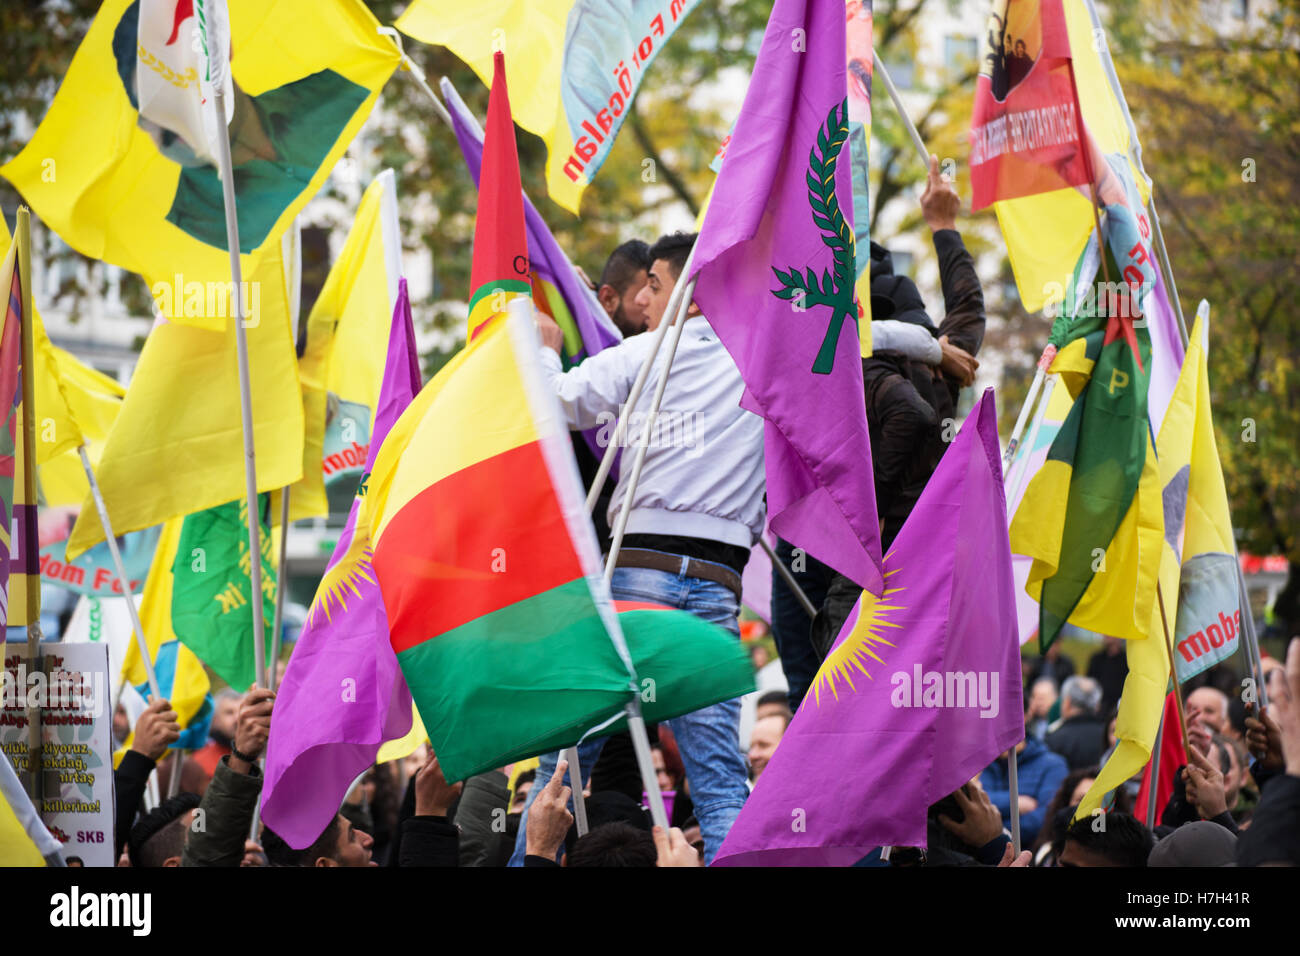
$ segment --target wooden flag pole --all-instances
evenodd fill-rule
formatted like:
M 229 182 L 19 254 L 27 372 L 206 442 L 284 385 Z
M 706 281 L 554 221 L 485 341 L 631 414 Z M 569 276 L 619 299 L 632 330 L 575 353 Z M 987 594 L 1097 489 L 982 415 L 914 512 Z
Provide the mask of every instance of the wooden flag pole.
M 37 499 L 35 468 L 34 347 L 31 277 L 30 210 L 20 205 L 16 216 L 14 242 L 16 252 L 14 270 L 19 282 L 21 316 L 19 321 L 21 370 L 20 381 L 23 414 L 20 420 L 23 474 L 14 478 L 22 482 L 24 507 L 20 516 L 13 508 L 12 529 L 19 533 L 10 535 L 10 564 L 25 568 L 24 591 L 27 618 L 26 667 L 41 668 L 40 588 L 39 553 L 36 503 Z M 29 732 L 28 745 L 27 784 L 34 804 L 39 807 L 43 794 L 43 751 L 41 731 L 41 704 L 28 710 Z M 7 298 L 12 295 L 12 289 L 5 290 Z M 23 553 L 15 553 L 20 545 Z
M 77 449 L 89 484 L 116 574 L 125 597 L 139 653 L 145 669 L 151 694 L 155 700 L 163 697 L 150 654 L 139 614 L 112 527 L 103 496 L 89 460 L 84 442 Z
M 1190 755 L 1191 747 L 1187 724 L 1184 712 L 1179 681 L 1177 675 L 1177 670 L 1174 660 L 1174 646 L 1167 619 L 1163 597 L 1162 586 L 1157 579 L 1157 603 L 1159 607 L 1162 627 L 1165 643 L 1169 657 L 1169 665 L 1171 678 L 1173 682 L 1173 691 L 1176 709 L 1185 748 Z
M 224 76 L 228 68 L 226 39 L 218 28 L 217 17 L 209 17 L 200 34 L 206 49 L 217 127 L 216 141 L 218 165 L 222 184 L 227 237 L 233 287 L 233 305 L 239 377 L 248 522 L 250 570 L 250 601 L 253 625 L 255 672 L 255 686 L 267 687 L 266 666 L 265 625 L 261 599 L 262 577 L 254 431 L 252 416 L 250 374 L 243 302 L 243 288 L 236 201 L 229 135 L 225 120 Z
M 1163 736 L 1165 731 L 1164 720 L 1165 708 L 1162 704 L 1160 717 L 1150 762 L 1151 768 L 1150 778 L 1151 782 L 1148 788 L 1148 803 L 1146 817 L 1146 825 L 1149 830 L 1154 831 L 1157 799 L 1159 786 L 1160 750 L 1163 744 Z

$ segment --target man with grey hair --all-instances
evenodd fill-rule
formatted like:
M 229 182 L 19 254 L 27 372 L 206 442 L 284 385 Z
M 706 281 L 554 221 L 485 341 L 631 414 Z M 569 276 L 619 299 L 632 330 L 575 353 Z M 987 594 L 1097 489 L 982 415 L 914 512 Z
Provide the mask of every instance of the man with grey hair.
M 1099 683 L 1091 677 L 1073 676 L 1065 681 L 1061 690 L 1061 719 L 1043 740 L 1049 748 L 1066 759 L 1070 771 L 1097 765 L 1106 746 L 1107 719 L 1099 713 L 1103 692 Z

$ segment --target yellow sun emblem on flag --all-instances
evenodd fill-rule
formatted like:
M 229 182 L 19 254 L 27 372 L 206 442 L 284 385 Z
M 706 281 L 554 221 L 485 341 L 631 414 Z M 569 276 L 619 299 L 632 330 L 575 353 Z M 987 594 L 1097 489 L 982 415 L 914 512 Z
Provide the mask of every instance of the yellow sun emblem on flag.
M 314 625 L 317 612 L 323 612 L 328 623 L 332 618 L 332 610 L 336 607 L 346 612 L 350 593 L 359 599 L 362 595 L 359 586 L 361 582 L 377 583 L 371 560 L 374 551 L 366 528 L 358 521 L 354 529 L 354 536 L 342 559 L 326 572 L 319 585 L 307 617 L 307 625 Z
M 866 591 L 862 592 L 860 612 L 851 632 L 827 657 L 820 667 L 814 682 L 814 696 L 816 704 L 820 706 L 823 687 L 838 700 L 838 682 L 843 681 L 849 689 L 856 692 L 852 677 L 855 671 L 873 680 L 868 669 L 870 659 L 884 665 L 883 659 L 876 653 L 876 648 L 882 646 L 896 646 L 882 636 L 883 629 L 903 626 L 889 620 L 890 613 L 904 609 L 905 605 L 894 603 L 892 596 L 904 590 L 903 586 L 888 588 L 889 578 L 899 570 L 891 569 L 884 573 L 886 586 L 879 598 Z

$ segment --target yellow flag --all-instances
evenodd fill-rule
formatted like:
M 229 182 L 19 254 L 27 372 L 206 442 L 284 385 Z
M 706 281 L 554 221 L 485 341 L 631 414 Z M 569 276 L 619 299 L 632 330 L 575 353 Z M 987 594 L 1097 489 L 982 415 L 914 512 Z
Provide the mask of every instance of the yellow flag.
M 108 437 L 96 473 L 116 535 L 134 531 L 243 497 L 246 493 L 239 385 L 233 320 L 220 332 L 159 321 L 148 337 L 118 417 Z M 262 254 L 253 287 L 260 297 L 259 322 L 247 331 L 258 492 L 271 491 L 299 481 L 303 467 L 304 411 L 292 339 L 279 244 Z M 69 539 L 66 557 L 71 560 L 104 538 L 93 501 L 87 497 Z
M 89 490 L 77 450 L 84 441 L 93 462 L 118 412 L 125 390 L 113 379 L 83 364 L 65 350 L 55 347 L 49 339 L 38 311 L 32 308 L 33 354 L 36 371 L 34 382 L 34 402 L 38 413 L 36 424 L 36 456 L 41 503 L 45 505 L 79 505 Z M 0 218 L 0 258 L 6 254 L 12 241 L 6 224 Z
M 142 83 L 149 82 L 153 107 L 170 98 L 178 110 L 198 97 L 198 73 L 184 65 L 196 22 L 188 4 L 176 4 L 171 24 L 156 23 L 166 6 L 133 0 L 106 0 L 76 53 L 50 109 L 26 148 L 0 171 L 19 190 L 44 222 L 79 252 L 144 275 L 165 318 L 216 330 L 224 326 L 225 309 L 214 307 L 210 296 L 189 296 L 191 286 L 230 282 L 222 187 L 205 145 L 175 128 L 140 118 L 137 95 Z M 378 23 L 361 0 L 229 0 L 233 116 L 229 121 L 244 279 L 257 272 L 257 259 L 276 246 L 289 223 L 317 191 L 360 128 L 399 58 L 393 43 L 377 33 Z
M 399 30 L 425 43 L 445 46 L 472 68 L 486 85 L 492 84 L 494 50 L 504 50 L 513 119 L 523 128 L 541 137 L 547 145 L 546 176 L 550 198 L 576 215 L 583 191 L 607 157 L 646 70 L 678 26 L 698 4 L 700 0 L 639 0 L 635 3 L 590 3 L 577 0 L 474 0 L 414 0 L 395 24 Z
M 1188 538 L 1180 535 L 1185 512 L 1190 529 L 1194 507 L 1189 496 L 1189 469 L 1193 479 L 1210 464 L 1204 460 L 1195 461 L 1194 437 L 1202 410 L 1198 394 L 1204 383 L 1204 417 L 1209 426 L 1208 381 L 1205 377 L 1205 355 L 1201 341 L 1203 320 L 1199 317 L 1172 397 L 1160 429 L 1157 445 L 1164 511 L 1170 522 L 1163 536 L 1159 571 L 1161 605 L 1154 603 L 1146 640 L 1130 640 L 1127 646 L 1129 672 L 1124 683 L 1115 731 L 1120 742 L 1080 805 L 1075 818 L 1085 816 L 1101 805 L 1103 797 L 1143 768 L 1150 759 L 1164 704 L 1170 671 L 1166 626 L 1172 635 L 1178 611 L 1182 554 L 1190 553 Z M 1222 480 L 1210 432 L 1213 471 Z M 1229 547 L 1231 543 L 1231 525 L 1227 523 Z M 1222 504 L 1226 513 L 1226 494 Z

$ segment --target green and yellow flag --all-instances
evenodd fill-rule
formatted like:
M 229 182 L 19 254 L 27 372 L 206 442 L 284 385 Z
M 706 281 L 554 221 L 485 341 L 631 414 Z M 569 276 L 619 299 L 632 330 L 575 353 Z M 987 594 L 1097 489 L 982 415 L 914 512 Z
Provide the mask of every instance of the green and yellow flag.
M 172 321 L 220 329 L 227 312 L 206 295 L 190 296 L 191 284 L 230 283 L 222 187 L 205 141 L 178 115 L 198 100 L 198 75 L 183 52 L 193 43 L 196 19 L 189 1 L 107 0 L 90 26 L 43 121 L 24 150 L 0 171 L 23 195 L 42 220 L 79 252 L 144 275 L 164 316 Z M 320 187 L 365 120 L 399 58 L 393 43 L 376 32 L 379 24 L 361 0 L 229 0 L 233 112 L 229 121 L 244 277 L 253 276 L 260 253 L 274 245 L 295 216 Z M 172 115 L 164 125 L 141 116 L 141 90 L 150 116 Z
M 171 570 L 172 580 L 171 619 L 177 638 L 234 689 L 243 692 L 253 684 L 255 675 L 251 603 L 251 562 L 249 556 L 247 500 L 241 499 L 185 517 Z M 276 576 L 272 534 L 268 517 L 269 495 L 258 496 L 262 579 L 261 584 L 267 659 L 270 660 L 276 589 Z

